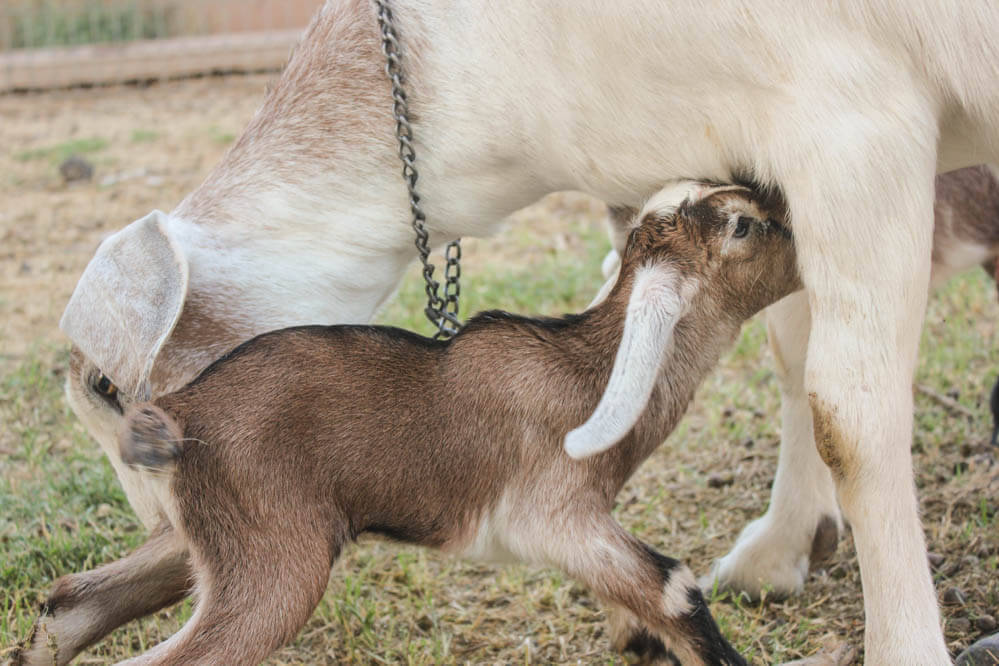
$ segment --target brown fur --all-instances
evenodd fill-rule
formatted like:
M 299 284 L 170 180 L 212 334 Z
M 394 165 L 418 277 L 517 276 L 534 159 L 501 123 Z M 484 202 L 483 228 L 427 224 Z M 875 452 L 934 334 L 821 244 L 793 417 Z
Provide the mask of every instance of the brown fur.
M 850 445 L 845 439 L 837 424 L 835 411 L 830 411 L 828 406 L 822 403 L 816 392 L 809 392 L 808 399 L 813 417 L 813 425 L 815 440 L 819 455 L 836 479 L 841 481 L 852 477 L 857 463 L 848 453 L 853 451 L 855 447 Z
M 153 386 L 163 387 L 164 392 L 180 388 L 213 361 L 240 344 L 244 337 L 238 327 L 231 324 L 234 315 L 228 312 L 225 306 L 227 300 L 224 296 L 212 298 L 193 290 L 185 300 L 181 315 L 154 364 L 150 380 Z
M 987 166 L 977 166 L 961 169 L 938 176 L 936 182 L 934 261 L 940 260 L 946 254 L 947 243 L 957 240 L 990 248 L 993 253 L 999 252 L 999 182 Z
M 781 225 L 757 223 L 751 236 L 725 254 L 731 206 L 747 207 L 748 191 L 712 195 L 667 217 L 648 216 L 632 234 L 619 282 L 603 304 L 581 315 L 549 320 L 529 319 L 495 312 L 479 315 L 451 342 L 435 342 L 398 329 L 361 326 L 303 327 L 265 334 L 238 348 L 182 390 L 128 409 L 122 457 L 175 465 L 170 484 L 177 530 L 189 543 L 200 599 L 195 618 L 154 654 L 156 663 L 178 664 L 198 661 L 256 662 L 296 634 L 322 596 L 331 563 L 345 544 L 364 531 L 458 552 L 469 551 L 486 520 L 502 537 L 502 547 L 521 559 L 555 564 L 591 587 L 598 596 L 640 618 L 640 633 L 687 663 L 745 663 L 721 637 L 687 568 L 655 552 L 622 529 L 610 515 L 615 495 L 637 466 L 659 445 L 681 417 L 698 384 L 747 317 L 799 286 L 792 243 Z M 582 461 L 571 461 L 561 448 L 566 432 L 593 413 L 610 375 L 637 269 L 661 261 L 702 285 L 677 326 L 662 374 L 644 415 L 623 442 L 604 453 Z M 147 449 L 149 433 L 167 433 L 159 453 Z

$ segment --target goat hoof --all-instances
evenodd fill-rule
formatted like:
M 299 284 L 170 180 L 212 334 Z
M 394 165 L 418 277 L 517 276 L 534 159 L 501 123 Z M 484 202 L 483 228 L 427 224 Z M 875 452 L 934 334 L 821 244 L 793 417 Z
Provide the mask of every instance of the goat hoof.
M 990 636 L 981 639 L 972 645 L 959 655 L 955 662 L 955 666 L 999 666 L 999 632 Z
M 13 651 L 9 656 L 10 661 L 4 663 L 10 666 L 55 666 L 59 661 L 56 647 L 46 628 L 45 622 L 48 616 L 43 614 L 35 620 L 28 635 Z
M 823 513 L 817 520 L 806 525 L 798 522 L 773 520 L 769 514 L 749 523 L 739 536 L 735 545 L 729 553 L 715 562 L 710 573 L 699 581 L 705 595 L 709 596 L 717 588 L 744 594 L 754 601 L 764 596 L 773 599 L 785 598 L 801 591 L 811 566 L 825 562 L 835 553 L 843 527 L 837 510 L 834 514 Z

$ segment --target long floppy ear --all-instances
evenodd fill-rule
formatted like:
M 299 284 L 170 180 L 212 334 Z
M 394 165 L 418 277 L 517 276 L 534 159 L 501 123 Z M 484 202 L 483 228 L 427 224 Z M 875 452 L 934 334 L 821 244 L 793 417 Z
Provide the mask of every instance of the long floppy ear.
M 154 360 L 177 322 L 187 293 L 188 267 L 185 257 L 166 227 L 167 216 L 160 211 L 154 211 L 106 239 L 100 246 L 81 277 L 60 321 L 60 327 L 91 361 L 127 395 L 147 400 L 150 392 L 148 382 Z
M 571 457 L 577 459 L 590 456 L 610 448 L 630 432 L 645 409 L 658 377 L 663 357 L 671 344 L 674 326 L 686 309 L 689 301 L 682 292 L 684 286 L 678 274 L 669 266 L 658 265 L 640 269 L 636 276 L 628 304 L 622 337 L 608 384 L 594 412 L 584 424 L 569 432 L 565 439 L 565 449 Z

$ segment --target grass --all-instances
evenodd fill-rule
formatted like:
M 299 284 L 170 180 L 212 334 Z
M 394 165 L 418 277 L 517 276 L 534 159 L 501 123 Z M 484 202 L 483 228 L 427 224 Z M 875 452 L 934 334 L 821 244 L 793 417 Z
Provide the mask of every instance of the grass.
M 0 34 L 6 35 L 6 41 L 0 44 L 0 48 L 32 48 L 66 46 L 97 43 L 109 43 L 166 37 L 175 30 L 172 11 L 165 7 L 145 7 L 135 0 L 119 0 L 110 3 L 91 0 L 70 4 L 49 0 L 40 2 L 26 3 L 6 9 L 0 16 L 0 21 L 7 22 L 6 26 L 0 25 Z
M 234 142 L 236 138 L 236 134 L 232 132 L 223 130 L 217 126 L 212 125 L 208 130 L 208 133 L 212 141 L 220 145 L 226 146 Z
M 15 153 L 14 157 L 17 161 L 24 162 L 39 160 L 46 160 L 58 164 L 73 155 L 89 154 L 99 152 L 108 148 L 109 144 L 107 139 L 100 137 L 89 137 L 67 141 L 46 147 L 26 150 Z
M 0 439 L 0 588 L 5 593 L 0 608 L 0 645 L 6 646 L 30 628 L 31 616 L 41 599 L 40 588 L 64 572 L 83 570 L 120 556 L 140 542 L 139 525 L 129 509 L 113 471 L 65 405 L 62 394 L 64 355 L 59 353 L 55 364 L 46 364 L 34 357 L 0 379 L 0 422 L 5 423 Z
M 498 567 L 460 561 L 431 552 L 365 538 L 335 564 L 327 593 L 306 628 L 268 663 L 555 663 L 618 664 L 623 660 L 608 648 L 603 611 L 584 588 L 557 572 L 520 566 Z M 141 541 L 142 533 L 106 461 L 67 408 L 61 392 L 66 364 L 64 350 L 41 349 L 3 375 L 0 387 L 0 651 L 25 636 L 50 583 L 60 575 L 89 568 L 122 555 Z M 926 394 L 917 393 L 916 472 L 930 549 L 945 556 L 935 575 L 939 591 L 960 586 L 969 600 L 965 606 L 944 608 L 950 649 L 957 651 L 978 637 L 974 630 L 953 629 L 953 619 L 993 614 L 999 605 L 999 530 L 996 523 L 999 478 L 994 455 L 981 445 L 990 430 L 985 399 L 996 374 L 999 312 L 993 287 L 980 271 L 952 281 L 931 301 L 917 382 L 952 398 L 976 416 L 969 418 Z M 700 574 L 730 546 L 739 528 L 764 511 L 776 458 L 779 424 L 776 380 L 767 357 L 764 327 L 758 319 L 748 324 L 739 340 L 702 387 L 682 425 L 622 491 L 615 514 L 629 529 L 662 551 L 685 560 Z M 465 247 L 462 316 L 488 307 L 547 314 L 581 310 L 600 284 L 599 263 L 607 248 L 604 231 L 569 211 L 559 237 L 526 223 L 516 225 L 495 242 L 469 241 Z M 723 594 L 714 595 L 711 608 L 726 635 L 755 663 L 775 663 L 813 653 L 830 639 L 860 640 L 863 616 L 859 577 L 851 540 L 847 535 L 829 566 L 813 574 L 803 595 L 784 601 L 769 599 L 752 603 Z M 189 602 L 154 617 L 127 625 L 89 651 L 87 659 L 103 662 L 133 656 L 172 633 L 192 613 Z M 431 327 L 422 319 L 422 286 L 415 266 L 394 299 L 382 311 L 378 320 L 428 333 Z M 710 489 L 705 479 L 716 471 L 732 472 L 734 485 Z
M 140 129 L 135 129 L 131 134 L 131 143 L 147 143 L 155 141 L 160 138 L 160 134 L 156 131 Z

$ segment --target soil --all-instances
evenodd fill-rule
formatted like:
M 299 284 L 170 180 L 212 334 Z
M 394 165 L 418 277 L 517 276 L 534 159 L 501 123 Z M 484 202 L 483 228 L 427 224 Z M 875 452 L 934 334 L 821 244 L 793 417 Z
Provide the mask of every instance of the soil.
M 79 277 L 101 239 L 155 208 L 170 210 L 204 179 L 260 103 L 269 75 L 195 79 L 145 87 L 114 87 L 0 96 L 0 368 L 51 342 L 63 342 L 57 327 L 59 317 Z M 58 166 L 77 149 L 95 166 L 92 180 L 65 183 Z

